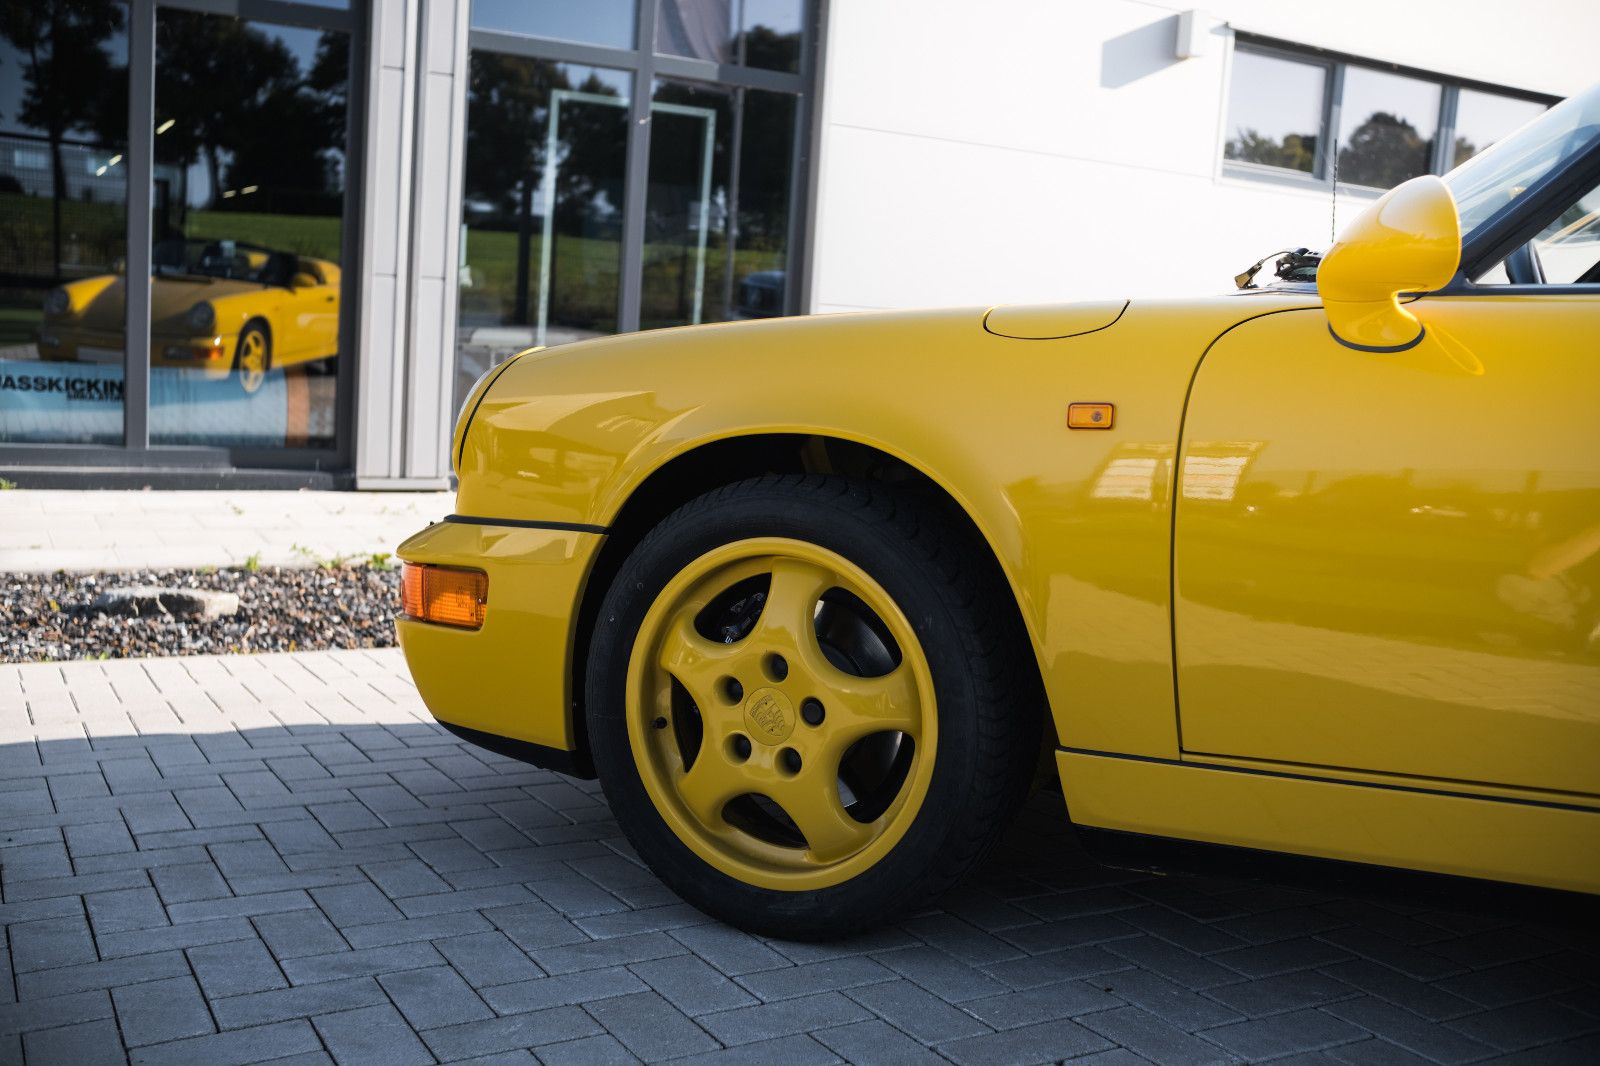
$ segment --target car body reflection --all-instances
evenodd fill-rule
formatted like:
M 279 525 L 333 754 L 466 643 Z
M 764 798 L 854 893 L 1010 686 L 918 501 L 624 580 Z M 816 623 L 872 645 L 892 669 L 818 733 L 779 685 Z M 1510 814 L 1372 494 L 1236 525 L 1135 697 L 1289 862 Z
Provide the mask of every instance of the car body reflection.
M 237 373 L 242 389 L 255 393 L 271 369 L 314 364 L 328 371 L 337 355 L 341 270 L 331 261 L 227 239 L 173 239 L 159 242 L 154 249 L 151 295 L 151 364 L 156 367 L 196 369 L 212 380 Z M 115 272 L 70 282 L 47 295 L 38 346 L 42 360 L 121 364 L 124 350 L 125 278 Z

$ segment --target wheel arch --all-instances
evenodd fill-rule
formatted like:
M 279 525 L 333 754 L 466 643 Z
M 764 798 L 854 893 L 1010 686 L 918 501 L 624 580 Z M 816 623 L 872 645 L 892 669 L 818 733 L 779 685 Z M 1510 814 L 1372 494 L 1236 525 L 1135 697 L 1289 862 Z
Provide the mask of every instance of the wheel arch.
M 683 503 L 714 489 L 765 474 L 836 474 L 901 485 L 937 508 L 968 541 L 972 556 L 985 570 L 984 578 L 1010 609 L 1021 632 L 1027 634 L 1039 699 L 1046 700 L 1036 635 L 1022 608 L 1015 576 L 1003 564 L 990 536 L 950 487 L 911 462 L 876 445 L 822 432 L 757 432 L 700 442 L 671 456 L 633 484 L 607 521 L 607 534 L 582 587 L 570 655 L 573 731 L 580 753 L 588 750 L 582 681 L 586 671 L 589 646 L 599 608 L 626 558 L 655 525 Z M 1053 731 L 1052 716 L 1041 702 L 1046 731 Z

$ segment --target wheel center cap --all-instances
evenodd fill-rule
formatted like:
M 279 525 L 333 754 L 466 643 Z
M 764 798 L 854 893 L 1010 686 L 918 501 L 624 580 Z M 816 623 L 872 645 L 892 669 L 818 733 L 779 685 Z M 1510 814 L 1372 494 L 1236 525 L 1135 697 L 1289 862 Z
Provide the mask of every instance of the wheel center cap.
M 745 705 L 744 715 L 747 728 L 753 738 L 768 744 L 777 744 L 787 739 L 793 730 L 796 716 L 791 702 L 781 691 L 768 687 L 759 689 L 751 694 Z

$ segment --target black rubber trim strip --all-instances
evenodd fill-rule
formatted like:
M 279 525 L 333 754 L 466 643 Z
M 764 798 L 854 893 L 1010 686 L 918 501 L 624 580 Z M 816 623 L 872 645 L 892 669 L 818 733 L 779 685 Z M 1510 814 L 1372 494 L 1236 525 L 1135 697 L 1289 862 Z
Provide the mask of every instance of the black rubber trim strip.
M 444 517 L 443 521 L 452 523 L 499 526 L 573 532 L 604 534 L 608 532 L 608 527 L 599 525 L 550 521 L 540 521 L 451 514 Z
M 1131 304 L 1131 299 L 1125 299 L 1122 307 L 1111 321 L 1094 328 L 1073 333 L 1040 337 L 1022 337 L 997 331 L 989 327 L 989 320 L 994 311 L 1013 305 L 994 305 L 985 312 L 982 321 L 983 330 L 991 335 L 1002 338 L 1029 341 L 1043 341 L 1069 339 L 1099 332 L 1108 329 L 1117 324 L 1124 315 Z
M 1425 338 L 1425 327 L 1420 330 L 1418 335 L 1412 340 L 1404 344 L 1393 346 L 1375 346 L 1363 345 L 1340 338 L 1329 323 L 1328 329 L 1329 333 L 1340 345 L 1353 350 L 1369 353 L 1380 354 L 1393 354 L 1407 351 L 1417 346 Z
M 1600 815 L 1600 808 L 1580 805 L 1512 797 L 1495 796 L 1389 783 L 1359 781 L 1290 772 L 1167 759 L 1163 758 L 1061 746 L 1060 751 L 1073 754 L 1174 766 L 1187 768 L 1369 788 L 1537 807 Z
M 597 776 L 588 753 L 581 751 L 569 751 L 505 737 L 438 720 L 439 725 L 462 740 L 495 753 L 539 767 L 582 779 L 593 780 Z

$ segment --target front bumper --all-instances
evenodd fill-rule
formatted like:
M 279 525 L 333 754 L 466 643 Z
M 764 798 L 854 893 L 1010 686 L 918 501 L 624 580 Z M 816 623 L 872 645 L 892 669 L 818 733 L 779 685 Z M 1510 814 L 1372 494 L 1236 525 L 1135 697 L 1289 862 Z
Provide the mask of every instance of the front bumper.
M 503 746 L 479 742 L 512 755 L 524 744 L 566 753 L 576 752 L 577 736 L 573 720 L 574 694 L 571 666 L 577 615 L 583 586 L 603 534 L 588 532 L 518 527 L 446 520 L 411 536 L 397 551 L 405 562 L 480 569 L 488 575 L 487 608 L 482 629 L 468 630 L 399 618 L 397 622 L 399 641 L 424 704 L 442 725 L 512 742 Z

